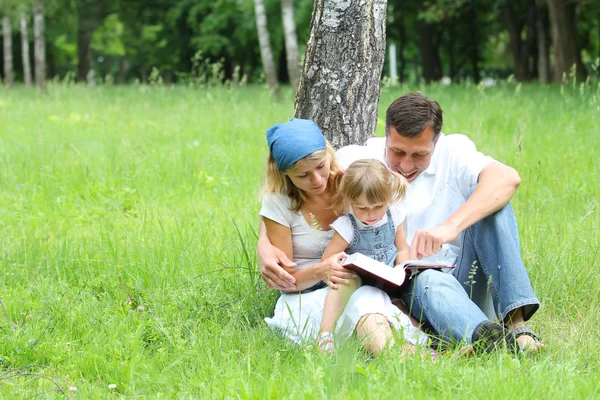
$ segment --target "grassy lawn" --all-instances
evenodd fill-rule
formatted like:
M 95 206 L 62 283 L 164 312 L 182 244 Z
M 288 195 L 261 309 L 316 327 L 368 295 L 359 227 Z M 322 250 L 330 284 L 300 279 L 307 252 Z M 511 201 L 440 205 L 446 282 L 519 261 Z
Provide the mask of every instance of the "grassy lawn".
M 382 90 L 378 134 L 382 135 L 384 110 L 394 98 L 415 89 L 439 101 L 444 111 L 444 133 L 467 133 L 482 151 L 517 168 L 524 180 L 513 202 L 520 224 L 522 251 L 534 288 L 543 305 L 530 323 L 548 345 L 544 354 L 534 357 L 515 357 L 501 352 L 470 360 L 402 361 L 395 349 L 374 360 L 362 354 L 356 341 L 346 342 L 334 357 L 323 357 L 312 348 L 297 348 L 268 329 L 262 319 L 271 313 L 278 293 L 267 290 L 259 276 L 254 249 L 260 189 L 267 150 L 264 135 L 265 129 L 292 116 L 293 94 L 287 89 L 284 103 L 274 104 L 265 88 L 71 87 L 51 86 L 45 95 L 24 88 L 0 89 L 0 338 L 0 398 L 107 398 L 352 398 L 600 398 L 600 361 L 598 357 L 600 314 L 600 166 L 600 86 L 596 83 L 581 87 L 548 87 L 510 83 L 484 89 L 475 86 L 388 88 Z

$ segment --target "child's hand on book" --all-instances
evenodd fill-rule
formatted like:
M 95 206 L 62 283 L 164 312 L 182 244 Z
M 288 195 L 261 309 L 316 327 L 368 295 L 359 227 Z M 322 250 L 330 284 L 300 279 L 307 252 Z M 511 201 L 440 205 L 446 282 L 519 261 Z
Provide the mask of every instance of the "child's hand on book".
M 318 271 L 319 278 L 325 282 L 331 289 L 338 289 L 338 284 L 346 284 L 348 280 L 356 278 L 356 274 L 353 272 L 341 266 L 341 260 L 349 256 L 345 252 L 341 252 L 333 255 L 321 262 Z

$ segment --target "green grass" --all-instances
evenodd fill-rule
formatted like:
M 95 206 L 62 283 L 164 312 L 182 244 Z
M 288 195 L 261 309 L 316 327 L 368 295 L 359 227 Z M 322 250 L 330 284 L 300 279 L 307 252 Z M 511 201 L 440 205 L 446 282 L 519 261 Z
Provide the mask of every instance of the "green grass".
M 272 312 L 277 293 L 267 290 L 259 277 L 254 249 L 260 188 L 267 149 L 263 132 L 271 125 L 291 118 L 293 101 L 288 88 L 284 103 L 274 104 L 264 88 L 74 87 L 52 86 L 46 94 L 22 88 L 0 91 L 0 293 L 5 312 L 0 310 L 0 398 L 62 398 L 58 385 L 72 398 L 140 397 L 245 398 L 600 398 L 600 362 L 598 358 L 600 314 L 600 202 L 600 164 L 596 158 L 600 145 L 600 87 L 593 83 L 581 88 L 505 84 L 485 89 L 469 86 L 383 89 L 377 134 L 382 134 L 385 107 L 396 97 L 416 88 L 440 102 L 444 111 L 446 133 L 462 132 L 470 136 L 484 152 L 519 169 L 523 182 L 513 202 L 519 220 L 523 256 L 542 306 L 530 324 L 546 341 L 548 350 L 538 357 L 513 357 L 501 352 L 471 360 L 402 361 L 395 350 L 374 360 L 361 353 L 356 342 L 347 342 L 334 357 L 324 358 L 312 349 L 297 348 L 269 330 L 261 320 Z

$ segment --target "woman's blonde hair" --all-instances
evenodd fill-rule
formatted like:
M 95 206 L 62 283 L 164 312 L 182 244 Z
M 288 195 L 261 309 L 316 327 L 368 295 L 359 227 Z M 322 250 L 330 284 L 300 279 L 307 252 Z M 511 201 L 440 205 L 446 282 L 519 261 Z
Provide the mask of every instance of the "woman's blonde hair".
M 368 202 L 372 204 L 387 204 L 387 205 L 401 201 L 405 194 L 408 183 L 406 179 L 401 175 L 388 169 L 382 162 L 374 159 L 366 159 L 353 162 L 338 179 L 337 189 L 332 198 L 331 207 L 337 215 L 347 212 L 351 203 L 356 201 L 364 194 Z
M 270 194 L 275 194 L 288 196 L 291 200 L 291 205 L 290 209 L 295 212 L 299 211 L 303 202 L 307 200 L 304 192 L 296 187 L 285 173 L 294 169 L 297 163 L 293 165 L 286 171 L 280 171 L 272 155 L 269 154 L 266 165 L 266 176 L 264 185 L 261 192 L 261 197 Z M 336 177 L 339 176 L 340 167 L 336 160 L 335 151 L 328 141 L 326 144 L 326 148 L 310 154 L 301 160 L 316 161 L 328 158 L 330 162 L 330 171 L 328 181 L 328 189 L 331 193 L 335 193 L 337 189 L 337 181 Z

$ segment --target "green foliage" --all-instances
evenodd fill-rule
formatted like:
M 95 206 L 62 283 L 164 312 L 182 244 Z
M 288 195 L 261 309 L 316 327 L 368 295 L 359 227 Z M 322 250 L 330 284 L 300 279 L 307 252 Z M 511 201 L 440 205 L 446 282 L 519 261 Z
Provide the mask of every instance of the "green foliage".
M 120 20 L 118 14 L 110 14 L 96 30 L 94 33 L 92 40 L 92 49 L 102 54 L 109 56 L 123 56 L 127 53 L 123 41 L 123 37 L 125 29 L 123 24 Z M 141 38 L 145 39 L 144 34 Z

